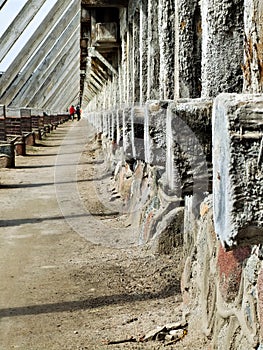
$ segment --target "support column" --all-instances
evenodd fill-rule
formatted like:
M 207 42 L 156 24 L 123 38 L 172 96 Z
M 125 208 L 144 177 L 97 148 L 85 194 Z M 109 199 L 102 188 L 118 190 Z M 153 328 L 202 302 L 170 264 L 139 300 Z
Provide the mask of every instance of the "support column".
M 244 84 L 243 88 L 246 93 L 263 93 L 263 4 L 261 0 L 245 0 L 245 44 L 245 61 L 243 69 L 244 73 Z
M 263 204 L 262 200 L 263 192 L 263 175 L 262 171 L 263 159 L 263 140 L 261 131 L 263 127 L 263 99 L 262 95 L 236 94 L 220 94 L 216 99 L 214 103 L 213 114 L 213 196 L 215 231 L 224 246 L 232 248 L 237 245 L 257 245 L 263 243 Z
M 174 14 L 175 10 L 174 5 L 174 1 L 170 0 L 159 0 L 158 23 L 159 30 L 160 50 L 160 93 L 159 91 L 160 97 L 158 98 L 166 100 L 174 98 L 174 57 L 175 35 L 175 31 Z
M 138 7 L 135 8 L 134 11 L 132 23 L 132 40 L 133 38 L 132 47 L 132 99 L 133 103 L 139 103 L 140 99 L 140 61 L 139 63 L 140 57 L 140 51 L 139 53 L 140 45 L 140 38 L 139 33 L 140 35 L 139 29 L 140 21 L 139 10 L 139 5 L 137 5 Z
M 174 10 L 179 12 L 178 13 L 177 34 L 178 36 L 177 40 L 178 44 L 177 50 L 178 60 L 179 97 L 186 98 L 196 98 L 201 96 L 201 45 L 202 41 L 201 18 L 200 6 L 198 0 L 178 0 L 178 7 Z
M 147 64 L 148 68 L 147 75 L 147 100 L 159 99 L 159 90 L 160 68 L 160 53 L 159 44 L 158 21 L 158 14 L 156 9 L 158 9 L 158 4 L 159 0 L 152 0 L 148 2 L 148 57 Z
M 141 105 L 146 102 L 147 96 L 147 53 L 148 49 L 147 34 L 148 29 L 147 28 L 147 0 L 141 0 L 140 5 L 140 42 L 139 46 L 140 64 L 140 84 L 139 82 L 140 88 L 140 105 Z
M 243 1 L 215 0 L 202 1 L 202 6 L 201 10 L 203 39 L 202 40 L 202 96 L 206 97 L 210 96 L 215 97 L 221 92 L 236 92 L 238 93 L 242 91 L 243 79 L 241 67 L 243 62 L 243 49 L 244 27 L 244 6 Z

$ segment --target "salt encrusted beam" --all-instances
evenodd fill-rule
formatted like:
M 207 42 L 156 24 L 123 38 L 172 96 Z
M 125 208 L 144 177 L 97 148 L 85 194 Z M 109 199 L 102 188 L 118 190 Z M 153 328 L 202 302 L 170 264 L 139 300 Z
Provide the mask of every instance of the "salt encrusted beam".
M 263 67 L 263 52 L 262 47 L 263 27 L 262 23 L 263 19 L 263 5 L 262 0 L 244 0 L 244 26 L 245 34 L 243 42 L 244 50 L 244 63 L 243 67 L 244 79 L 243 93 L 256 93 L 263 92 L 263 73 L 262 75 Z
M 94 47 L 90 47 L 88 50 L 90 58 L 91 57 L 96 57 L 108 68 L 116 75 L 118 75 L 118 73 L 116 69 L 103 57 L 104 56 L 100 54 Z
M 172 191 L 183 197 L 190 195 L 194 195 L 195 199 L 195 213 L 199 212 L 199 204 L 211 189 L 211 141 L 212 127 L 211 129 L 212 106 L 212 99 L 178 99 L 173 103 L 168 105 L 167 110 L 167 123 L 166 127 L 167 137 L 166 141 L 167 153 L 166 171 L 169 186 Z
M 220 94 L 215 101 L 213 111 L 213 179 L 214 213 L 215 230 L 219 238 L 225 247 L 231 247 L 235 245 L 246 244 L 262 244 L 263 240 L 263 172 L 262 155 L 263 121 L 263 95 L 250 95 Z

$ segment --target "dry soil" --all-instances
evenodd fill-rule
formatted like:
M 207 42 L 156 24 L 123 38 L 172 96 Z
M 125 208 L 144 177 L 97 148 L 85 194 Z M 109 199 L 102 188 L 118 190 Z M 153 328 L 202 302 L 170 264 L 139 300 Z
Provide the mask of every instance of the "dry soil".
M 174 346 L 164 347 L 163 342 L 131 343 L 107 345 L 107 341 L 127 339 L 131 337 L 138 339 L 148 331 L 171 322 L 180 321 L 182 317 L 180 285 L 180 279 L 182 264 L 180 252 L 171 256 L 159 256 L 151 247 L 138 245 L 136 227 L 126 227 L 127 213 L 122 209 L 122 200 L 111 197 L 114 192 L 111 173 L 105 165 L 103 151 L 93 138 L 94 134 L 92 129 L 85 120 L 66 123 L 60 126 L 36 145 L 28 149 L 27 157 L 16 157 L 16 169 L 0 169 L 0 198 L 1 206 L 0 231 L 0 350 L 18 349 L 23 350 L 74 350 L 87 349 L 91 350 L 140 349 L 195 349 L 206 348 L 201 340 L 189 334 Z

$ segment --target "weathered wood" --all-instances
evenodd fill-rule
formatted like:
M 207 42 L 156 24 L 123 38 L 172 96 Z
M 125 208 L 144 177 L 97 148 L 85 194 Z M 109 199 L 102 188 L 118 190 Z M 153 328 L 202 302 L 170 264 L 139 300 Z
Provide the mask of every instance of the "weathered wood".
M 230 247 L 241 244 L 261 244 L 263 241 L 263 215 L 262 192 L 263 175 L 262 174 L 262 133 L 254 131 L 263 129 L 263 101 L 262 96 L 250 95 L 221 94 L 216 99 L 213 114 L 213 178 L 214 212 L 215 229 L 218 236 L 221 241 L 226 247 Z M 254 118 L 257 114 L 258 124 L 250 123 L 250 117 Z
M 0 0 L 0 11 L 7 2 L 7 0 Z
M 92 73 L 89 77 L 88 81 L 90 82 L 88 83 L 92 83 L 98 90 L 99 92 L 102 88 L 103 84 L 100 84 L 96 78 L 95 78 L 93 74 Z
M 113 345 L 126 343 L 131 342 L 137 342 L 137 341 L 134 337 L 130 337 L 132 338 L 118 340 L 112 341 L 107 341 L 106 344 L 109 345 Z
M 263 30 L 263 5 L 262 0 L 245 0 L 243 5 L 245 10 L 244 17 L 244 29 L 245 33 L 243 42 L 244 50 L 244 65 L 242 66 L 243 70 L 244 82 L 244 92 L 249 93 L 263 93 L 263 78 L 262 74 L 263 70 L 263 48 L 262 44 Z
M 65 80 L 70 82 L 71 83 L 67 84 L 64 83 L 64 79 L 60 80 L 60 82 L 53 87 L 53 93 L 50 93 L 46 99 L 45 100 L 43 106 L 44 109 L 49 108 L 58 109 L 58 110 L 67 108 L 71 102 L 72 101 L 68 101 L 74 92 L 74 89 L 72 92 L 73 86 L 75 90 L 75 91 L 79 92 L 78 85 L 79 87 L 79 69 L 76 63 L 77 62 L 73 60 L 72 62 L 72 66 L 68 69 L 65 76 Z
M 68 90 L 70 90 L 72 85 L 74 86 L 78 94 L 79 92 L 79 70 L 78 61 L 76 57 L 74 61 L 74 58 L 71 63 L 67 69 L 64 69 L 63 78 L 55 83 L 52 88 L 52 90 L 47 96 L 44 102 L 44 108 L 57 108 L 57 103 L 54 103 L 55 99 L 62 101 L 67 94 Z M 65 85 L 65 81 L 70 82 L 66 84 Z M 65 108 L 68 107 L 66 102 Z M 76 81 L 78 85 L 76 86 Z M 73 91 L 72 94 L 74 93 Z
M 110 43 L 116 43 L 117 41 L 117 24 L 114 22 L 110 22 L 112 23 L 96 23 L 96 42 L 101 43 L 108 43 L 110 46 Z
M 26 2 L 24 6 L 12 22 L 8 27 L 1 37 L 0 42 L 1 40 L 0 53 L 0 63 L 24 31 L 28 25 L 32 20 L 41 7 L 45 2 L 45 0 L 32 0 Z
M 0 117 L 5 117 L 5 105 L 0 105 Z
M 5 73 L 4 73 L 0 79 L 0 98 L 18 75 L 30 57 L 31 57 L 41 41 L 43 40 L 66 9 L 68 7 L 68 3 L 63 0 L 58 0 L 52 8 L 47 15 L 44 20 L 31 37 L 16 57 Z
M 212 134 L 212 127 L 211 123 L 212 111 L 212 100 L 207 99 L 179 100 L 176 103 L 169 105 L 167 109 L 167 137 L 166 141 L 167 153 L 166 169 L 169 188 L 180 197 L 184 197 L 188 195 L 194 195 L 196 202 L 196 211 L 198 211 L 198 205 L 203 198 L 205 192 L 209 192 L 211 187 L 212 151 L 212 146 L 211 142 Z M 154 120 L 153 125 L 158 124 Z
M 5 141 L 6 139 L 6 132 L 5 121 L 5 117 L 1 116 L 0 117 L 0 141 Z
M 15 81 L 10 87 L 4 94 L 1 99 L 3 100 L 6 105 L 9 105 L 13 99 L 18 93 L 29 78 L 41 62 L 47 53 L 50 51 L 57 40 L 57 38 L 61 36 L 65 29 L 65 23 L 70 23 L 75 16 L 79 9 L 77 1 L 76 3 L 69 7 L 69 8 L 60 20 L 52 30 L 48 36 L 45 40 L 40 46 L 35 54 L 26 67 L 19 75 Z
M 56 96 L 56 99 L 54 99 L 54 103 L 53 105 L 57 107 L 58 110 L 66 110 L 71 104 L 76 105 L 79 101 L 79 81 L 77 80 L 74 81 L 76 82 L 73 81 L 69 88 L 68 88 L 63 91 L 64 93 L 64 95 L 60 96 Z M 73 71 L 73 75 L 77 75 L 76 70 L 75 73 Z
M 74 19 L 71 23 L 58 41 L 55 45 L 52 50 L 46 57 L 43 62 L 32 76 L 14 99 L 10 105 L 11 107 L 20 106 L 28 106 L 29 101 L 32 99 L 41 88 L 45 82 L 49 80 L 55 67 L 61 60 L 63 56 L 68 54 L 73 49 L 74 39 L 79 33 L 79 17 L 77 14 Z
M 89 49 L 89 56 L 92 57 L 96 57 L 108 68 L 116 75 L 118 75 L 118 73 L 114 67 L 93 47 L 92 47 L 90 48 Z
M 37 106 L 42 109 L 45 102 L 54 91 L 54 87 L 62 81 L 65 86 L 70 85 L 70 81 L 66 80 L 65 79 L 70 69 L 74 67 L 77 62 L 78 58 L 76 55 L 69 55 L 67 51 L 50 72 L 48 78 L 42 82 L 40 89 L 36 92 L 28 102 L 28 106 Z M 69 46 L 70 51 L 74 52 L 78 47 L 78 43 L 73 41 L 72 46 Z

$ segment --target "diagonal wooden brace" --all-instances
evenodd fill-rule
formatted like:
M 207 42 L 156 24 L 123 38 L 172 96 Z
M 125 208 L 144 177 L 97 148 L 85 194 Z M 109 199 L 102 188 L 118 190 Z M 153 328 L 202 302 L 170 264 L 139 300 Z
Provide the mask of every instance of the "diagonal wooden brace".
M 118 75 L 118 73 L 116 69 L 102 56 L 94 47 L 89 47 L 88 49 L 89 57 L 95 57 L 97 58 L 108 68 L 116 75 Z

